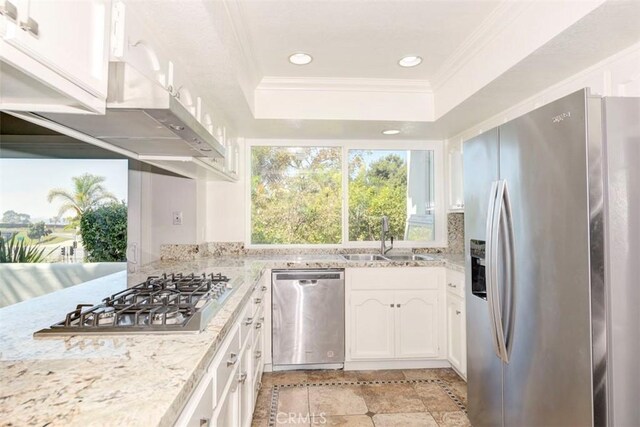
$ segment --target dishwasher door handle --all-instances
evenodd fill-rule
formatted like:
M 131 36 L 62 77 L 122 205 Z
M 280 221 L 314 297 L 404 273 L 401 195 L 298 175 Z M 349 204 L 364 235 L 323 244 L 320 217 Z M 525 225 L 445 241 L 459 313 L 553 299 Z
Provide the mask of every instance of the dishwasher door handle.
M 298 283 L 301 286 L 317 285 L 318 281 L 318 280 L 313 279 L 307 280 L 302 279 L 304 280 L 299 280 Z

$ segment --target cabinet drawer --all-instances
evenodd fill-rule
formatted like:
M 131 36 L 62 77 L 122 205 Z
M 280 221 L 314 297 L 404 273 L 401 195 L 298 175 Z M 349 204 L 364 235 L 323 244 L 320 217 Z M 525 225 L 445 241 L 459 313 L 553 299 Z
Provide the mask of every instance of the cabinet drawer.
M 262 369 L 264 362 L 263 339 L 264 334 L 262 332 L 258 332 L 255 337 L 254 344 L 252 348 L 252 359 L 253 367 L 252 372 L 254 377 L 253 380 L 254 384 L 258 379 L 257 377 L 262 374 Z
M 252 329 L 256 322 L 256 319 L 253 314 L 253 308 L 251 304 L 246 304 L 239 319 L 240 327 L 240 341 L 243 345 L 248 339 L 252 339 Z
M 236 326 L 231 332 L 223 344 L 220 348 L 216 357 L 210 366 L 209 371 L 214 374 L 214 383 L 215 387 L 214 394 L 214 405 L 218 402 L 229 380 L 231 375 L 235 368 L 239 363 L 240 353 L 240 329 Z
M 352 268 L 346 269 L 345 276 L 348 283 L 352 290 L 395 290 L 399 289 L 408 290 L 418 290 L 437 289 L 444 279 L 444 269 L 440 267 L 400 267 L 396 268 L 390 267 L 384 267 L 382 268 Z
M 259 282 L 252 294 L 251 303 L 253 308 L 253 312 L 256 313 L 261 306 L 264 305 L 267 287 Z
M 447 291 L 464 298 L 465 294 L 465 274 L 460 272 L 451 270 L 447 270 L 447 278 L 446 283 Z

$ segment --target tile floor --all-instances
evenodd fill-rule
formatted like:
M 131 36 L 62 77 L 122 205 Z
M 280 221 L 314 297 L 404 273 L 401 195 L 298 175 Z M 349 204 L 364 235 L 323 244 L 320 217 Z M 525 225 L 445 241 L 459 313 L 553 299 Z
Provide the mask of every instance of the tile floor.
M 257 401 L 253 423 L 253 427 L 267 427 L 284 425 L 293 426 L 405 427 L 429 427 L 470 426 L 466 413 L 466 383 L 451 369 L 414 369 L 408 370 L 354 371 L 296 371 L 265 373 L 262 379 L 263 384 Z

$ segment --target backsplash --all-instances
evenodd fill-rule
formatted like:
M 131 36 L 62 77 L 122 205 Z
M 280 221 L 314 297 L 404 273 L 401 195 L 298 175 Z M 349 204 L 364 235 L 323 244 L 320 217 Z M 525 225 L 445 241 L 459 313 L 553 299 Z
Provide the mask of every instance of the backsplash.
M 376 247 L 364 248 L 306 248 L 302 249 L 296 248 L 245 248 L 244 242 L 209 242 L 200 244 L 174 244 L 162 245 L 160 251 L 162 260 L 172 260 L 187 261 L 201 258 L 246 255 L 294 255 L 303 252 L 307 254 L 337 254 L 360 253 L 376 253 L 380 250 Z M 464 250 L 464 213 L 449 213 L 447 217 L 448 223 L 448 247 L 416 248 L 410 249 L 415 253 L 445 253 L 462 254 Z
M 457 253 L 461 254 L 464 253 L 464 213 L 448 213 L 448 253 Z

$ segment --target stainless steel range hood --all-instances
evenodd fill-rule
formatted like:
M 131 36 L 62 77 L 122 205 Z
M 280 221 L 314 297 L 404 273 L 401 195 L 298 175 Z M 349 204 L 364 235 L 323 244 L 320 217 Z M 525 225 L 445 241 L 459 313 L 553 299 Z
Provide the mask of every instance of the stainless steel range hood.
M 158 83 L 146 77 L 132 67 L 122 62 L 112 62 L 109 66 L 109 80 L 106 115 L 80 114 L 42 113 L 38 115 L 60 124 L 143 156 L 192 157 L 225 158 L 225 147 L 212 135 L 176 97 Z

